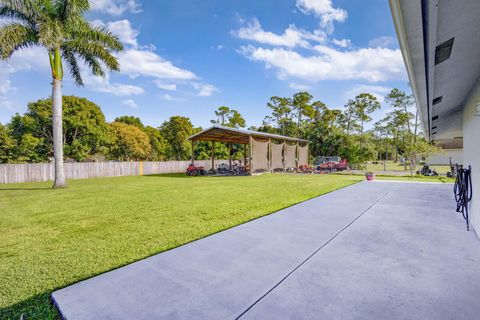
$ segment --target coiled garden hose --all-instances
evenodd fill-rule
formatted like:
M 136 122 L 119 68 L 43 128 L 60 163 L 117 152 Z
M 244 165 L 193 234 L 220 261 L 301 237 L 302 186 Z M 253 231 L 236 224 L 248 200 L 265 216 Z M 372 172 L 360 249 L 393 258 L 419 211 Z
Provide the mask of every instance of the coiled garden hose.
M 457 173 L 454 188 L 455 199 L 457 203 L 456 211 L 461 213 L 466 222 L 467 226 L 467 232 L 469 229 L 469 219 L 468 204 L 472 198 L 472 191 L 473 191 L 471 179 L 471 166 L 468 167 L 468 169 L 464 169 L 462 165 L 456 165 L 456 171 Z

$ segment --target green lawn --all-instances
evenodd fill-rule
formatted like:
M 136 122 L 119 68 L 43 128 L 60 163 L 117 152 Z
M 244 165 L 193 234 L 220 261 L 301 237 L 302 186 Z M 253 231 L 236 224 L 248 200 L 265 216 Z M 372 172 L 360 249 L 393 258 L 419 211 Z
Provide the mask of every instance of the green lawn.
M 405 167 L 399 162 L 387 161 L 387 171 L 403 172 L 405 171 Z M 371 163 L 367 164 L 367 169 L 368 171 L 377 172 L 384 171 L 384 168 L 383 161 L 379 160 L 377 164 L 373 164 Z M 434 165 L 430 167 L 436 170 L 439 174 L 446 175 L 446 173 L 450 171 L 450 166 L 446 165 Z M 417 170 L 421 169 L 423 165 L 418 165 Z M 410 168 L 411 167 L 407 166 L 407 172 L 409 172 Z
M 419 176 L 417 175 L 413 177 L 409 176 L 403 176 L 383 175 L 376 175 L 375 179 L 380 180 L 386 180 L 403 181 L 424 182 L 429 182 L 448 183 L 452 183 L 456 180 L 453 178 L 448 178 L 444 176 L 433 177 L 423 176 Z
M 375 173 L 375 180 L 383 180 L 400 181 L 423 182 L 451 183 L 455 183 L 455 178 L 448 178 L 445 176 L 439 176 L 435 177 L 416 175 L 413 178 L 409 175 L 403 176 L 395 175 L 381 174 Z M 355 173 L 341 172 L 337 172 L 332 174 L 334 175 L 351 176 L 364 177 L 364 174 Z
M 182 175 L 167 175 L 107 178 L 69 181 L 68 189 L 54 190 L 50 189 L 51 182 L 8 185 L 0 185 L 0 319 L 18 319 L 25 312 L 25 319 L 57 319 L 58 315 L 50 302 L 49 295 L 54 290 L 118 267 L 270 213 L 291 205 L 362 180 L 360 176 L 275 174 L 250 177 L 186 177 Z

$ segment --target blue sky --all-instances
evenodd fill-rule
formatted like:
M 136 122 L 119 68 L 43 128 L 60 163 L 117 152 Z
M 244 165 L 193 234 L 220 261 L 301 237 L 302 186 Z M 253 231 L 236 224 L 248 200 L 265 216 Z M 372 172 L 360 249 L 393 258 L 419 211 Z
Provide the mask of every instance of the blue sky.
M 266 0 L 258 1 L 236 0 L 191 0 L 157 1 L 123 0 L 94 0 L 88 19 L 109 29 L 125 43 L 125 51 L 119 55 L 121 69 L 120 73 L 109 73 L 106 78 L 97 78 L 84 71 L 85 88 L 75 86 L 69 76 L 65 77 L 64 94 L 86 97 L 101 106 L 108 122 L 121 115 L 137 115 L 147 125 L 158 126 L 172 115 L 188 116 L 196 126 L 208 126 L 214 111 L 219 105 L 226 105 L 239 111 L 246 119 L 248 125 L 260 125 L 268 111 L 266 104 L 272 95 L 288 96 L 305 89 L 332 108 L 341 108 L 347 100 L 364 91 L 374 93 L 380 100 L 394 86 L 408 91 L 407 79 L 387 1 L 379 0 Z M 46 53 L 40 47 L 17 52 L 11 60 L 0 63 L 0 122 L 6 123 L 15 112 L 25 112 L 28 101 L 50 97 L 50 75 Z M 388 110 L 384 109 L 376 118 Z

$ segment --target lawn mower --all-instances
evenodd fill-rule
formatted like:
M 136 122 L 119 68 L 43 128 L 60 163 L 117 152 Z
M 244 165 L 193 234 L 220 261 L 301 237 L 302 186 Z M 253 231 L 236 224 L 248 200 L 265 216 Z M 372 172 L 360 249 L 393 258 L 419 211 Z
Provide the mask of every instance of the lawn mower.
M 202 166 L 195 166 L 192 164 L 190 164 L 187 169 L 186 172 L 186 174 L 190 176 L 205 175 L 206 173 L 206 171 L 204 167 Z
M 424 165 L 421 170 L 420 170 L 416 172 L 418 175 L 429 176 L 438 176 L 438 173 L 433 169 L 429 169 L 431 168 L 427 165 Z

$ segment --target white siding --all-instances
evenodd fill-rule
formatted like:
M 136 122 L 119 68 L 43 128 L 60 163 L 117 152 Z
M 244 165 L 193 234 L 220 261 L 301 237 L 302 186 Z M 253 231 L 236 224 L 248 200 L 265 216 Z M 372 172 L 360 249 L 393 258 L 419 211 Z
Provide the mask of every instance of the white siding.
M 467 101 L 463 114 L 464 156 L 464 166 L 472 165 L 472 173 L 473 195 L 470 209 L 471 223 L 477 234 L 480 236 L 480 116 L 475 115 L 477 102 L 480 102 L 480 82 L 478 82 Z
M 450 163 L 450 157 L 453 164 L 463 164 L 464 160 L 463 159 L 463 150 L 461 149 L 445 149 L 440 153 L 431 155 L 427 157 L 426 162 L 430 165 L 449 165 Z

